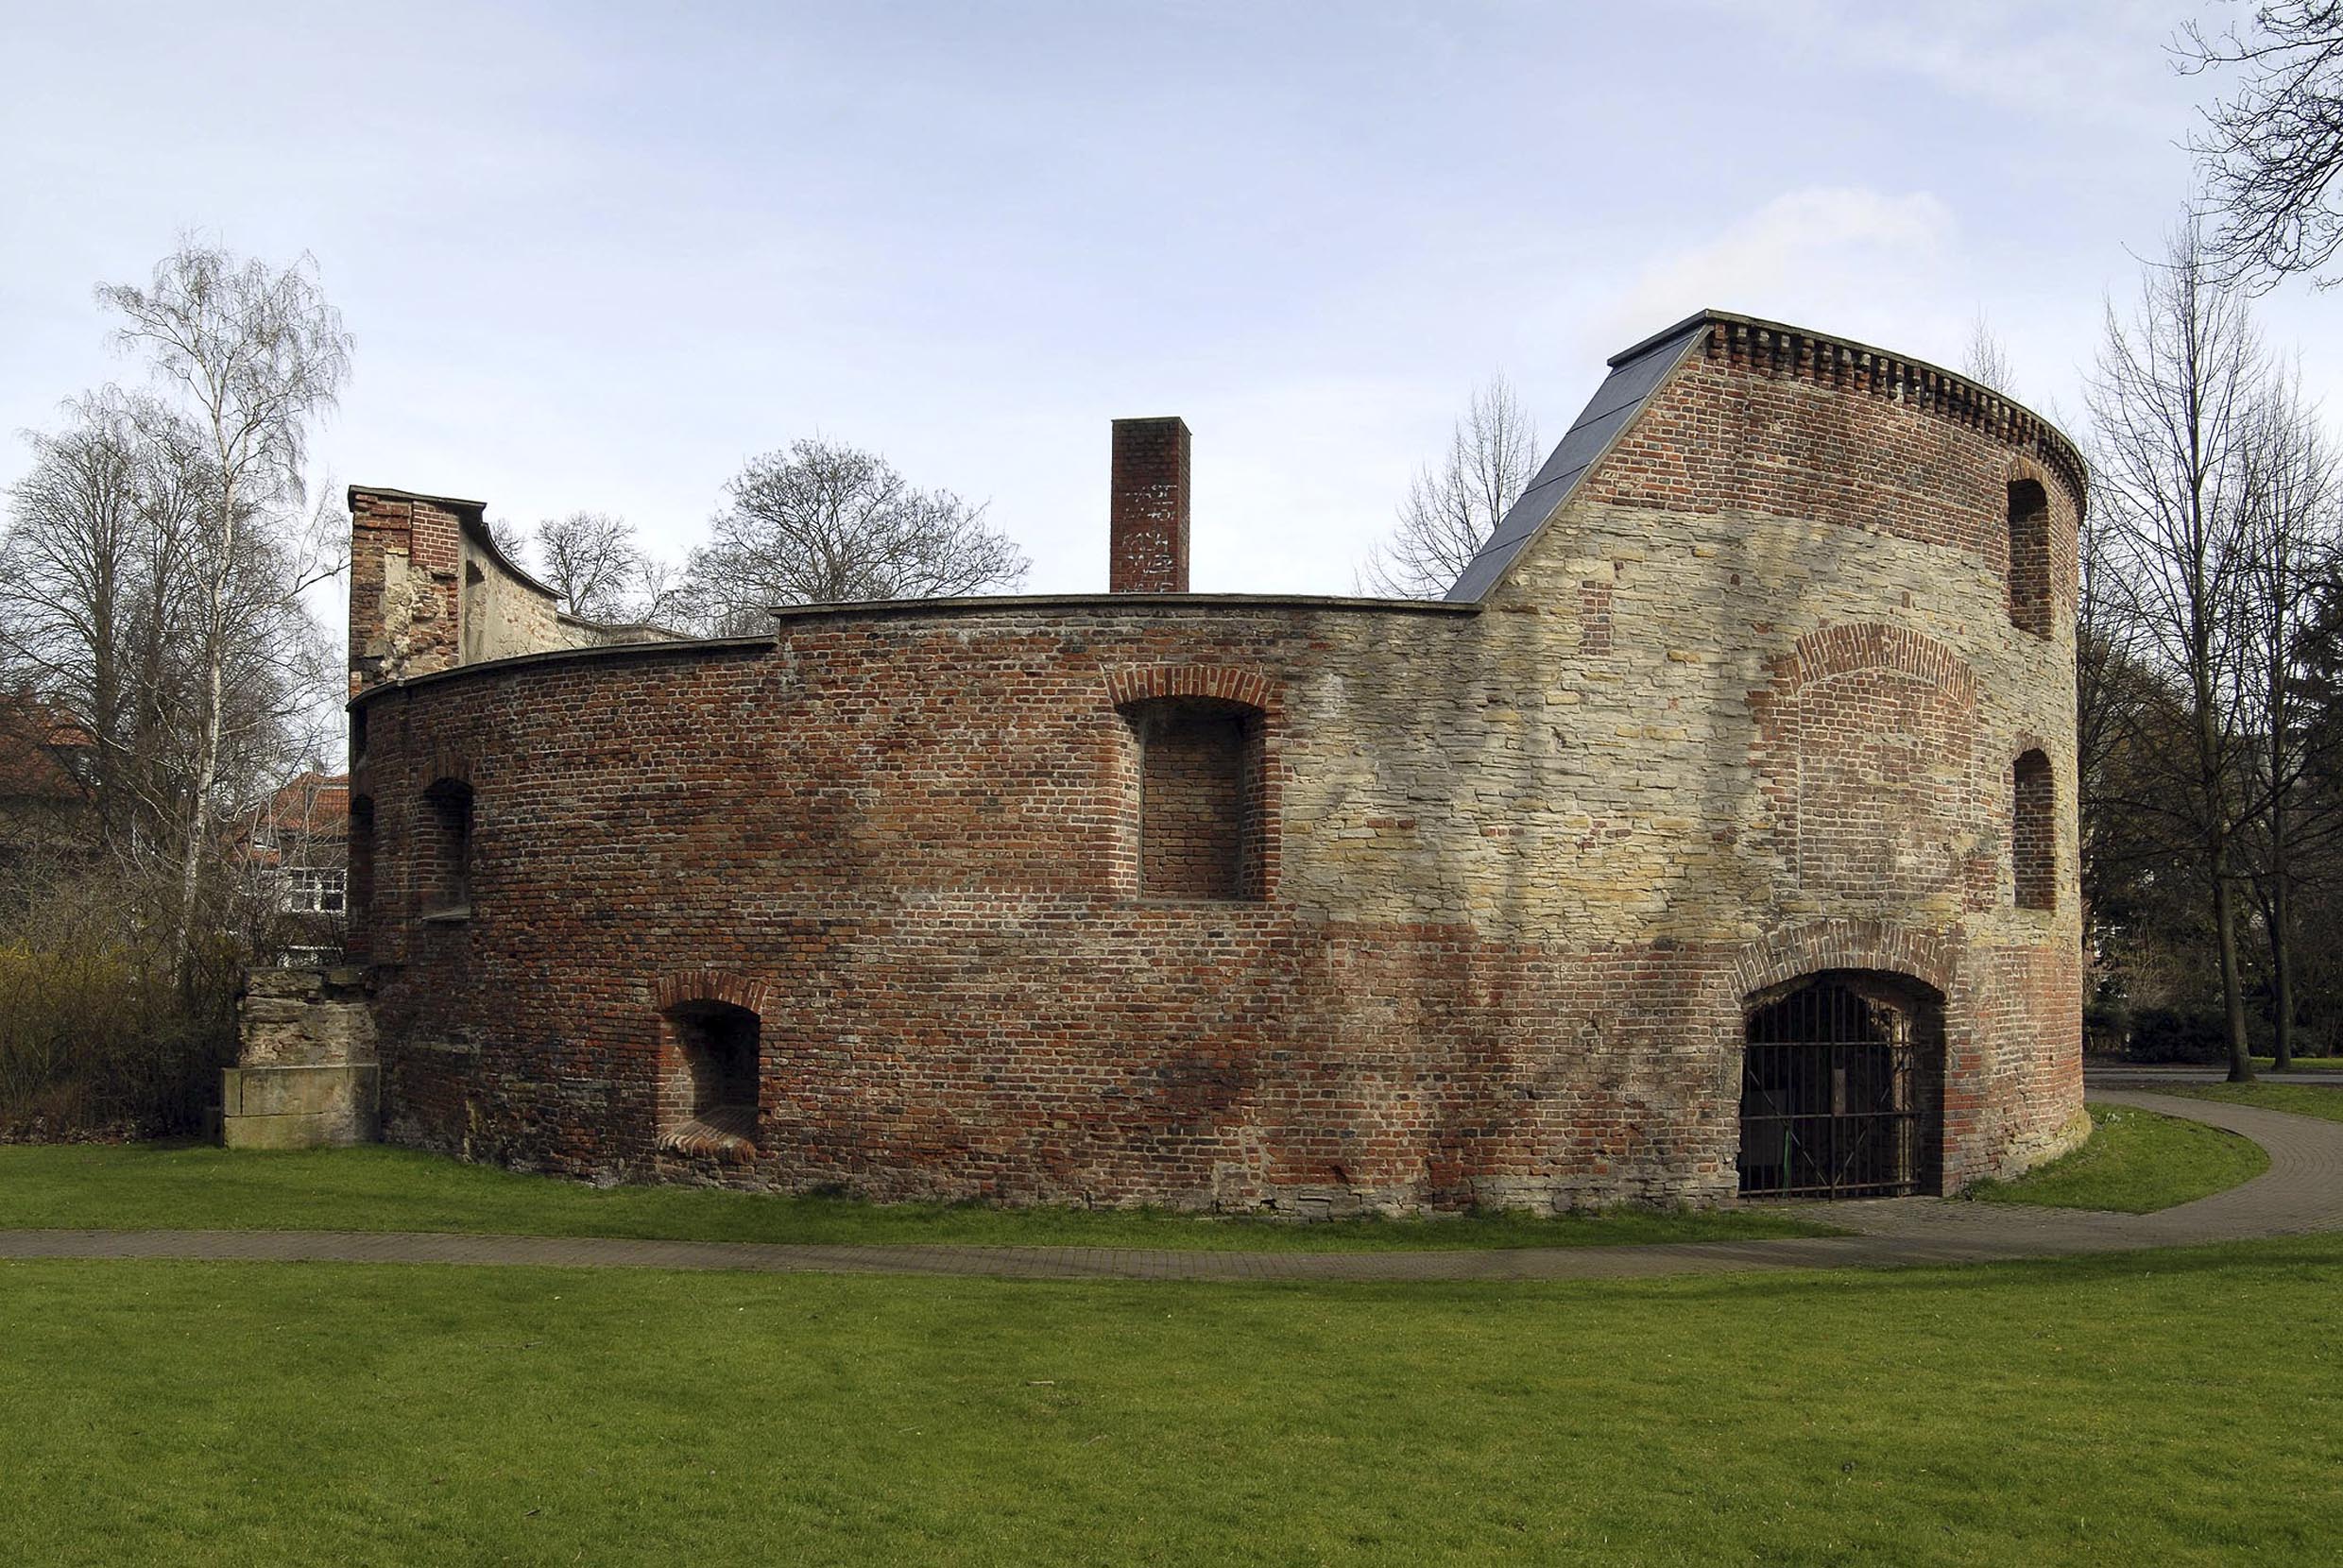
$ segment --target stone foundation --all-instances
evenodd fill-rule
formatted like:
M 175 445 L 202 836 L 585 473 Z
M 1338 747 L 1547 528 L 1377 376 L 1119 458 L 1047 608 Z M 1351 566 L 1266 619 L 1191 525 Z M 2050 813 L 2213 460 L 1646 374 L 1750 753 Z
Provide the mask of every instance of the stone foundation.
M 265 968 L 250 972 L 239 1010 L 240 1066 L 223 1070 L 223 1142 L 231 1149 L 278 1149 L 348 1146 L 378 1139 L 380 1093 L 373 1028 L 361 970 Z

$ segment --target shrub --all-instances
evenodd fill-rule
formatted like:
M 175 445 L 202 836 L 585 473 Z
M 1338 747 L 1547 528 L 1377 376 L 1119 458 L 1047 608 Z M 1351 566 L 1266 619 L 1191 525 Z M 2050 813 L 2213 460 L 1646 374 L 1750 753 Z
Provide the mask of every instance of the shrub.
M 66 1138 L 103 1133 L 147 1136 L 197 1131 L 217 1096 L 219 1069 L 234 1061 L 237 965 L 226 947 L 199 952 L 187 974 L 175 980 L 162 944 L 122 931 L 119 920 L 83 917 L 91 911 L 61 899 L 15 923 L 15 930 L 0 933 L 0 1139 Z
M 2227 1027 L 2219 1014 L 2166 1008 L 2147 1008 L 2135 1012 L 2124 1046 L 2125 1058 L 2138 1063 L 2215 1065 L 2228 1061 Z

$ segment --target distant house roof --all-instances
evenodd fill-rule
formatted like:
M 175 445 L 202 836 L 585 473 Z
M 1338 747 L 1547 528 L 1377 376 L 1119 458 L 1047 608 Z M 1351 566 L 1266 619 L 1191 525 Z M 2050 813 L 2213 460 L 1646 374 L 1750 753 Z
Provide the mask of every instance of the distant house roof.
M 276 791 L 261 819 L 261 826 L 273 829 L 279 835 L 297 835 L 312 839 L 346 839 L 349 831 L 350 779 L 346 774 L 328 775 L 315 770 L 303 772 Z
M 87 788 L 77 769 L 95 747 L 92 736 L 76 719 L 43 697 L 22 692 L 0 692 L 0 798 L 76 802 L 86 799 Z

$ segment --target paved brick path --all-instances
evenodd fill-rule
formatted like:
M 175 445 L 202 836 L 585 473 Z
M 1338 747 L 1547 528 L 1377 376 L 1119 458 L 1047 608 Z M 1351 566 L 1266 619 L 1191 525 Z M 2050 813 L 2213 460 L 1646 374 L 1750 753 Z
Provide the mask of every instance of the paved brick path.
M 1056 1247 L 824 1246 L 402 1233 L 0 1230 L 0 1258 L 145 1258 L 936 1274 L 1034 1278 L 1343 1281 L 1594 1279 L 1804 1268 L 1873 1267 L 2004 1259 L 2126 1250 L 2343 1229 L 2343 1123 L 2099 1083 L 2095 1078 L 2089 1098 L 2200 1120 L 2250 1136 L 2271 1153 L 2270 1170 L 2241 1187 L 2158 1213 L 2139 1216 L 1917 1199 L 1867 1201 L 1832 1205 L 1827 1219 L 1858 1234 L 1844 1236 L 1615 1247 L 1358 1253 L 1279 1253 Z

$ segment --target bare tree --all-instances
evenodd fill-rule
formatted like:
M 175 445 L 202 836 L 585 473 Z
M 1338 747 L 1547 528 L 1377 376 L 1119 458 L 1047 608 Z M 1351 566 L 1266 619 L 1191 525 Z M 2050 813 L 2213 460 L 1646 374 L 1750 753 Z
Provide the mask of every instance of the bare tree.
M 10 491 L 11 526 L 0 552 L 0 636 L 14 682 L 70 713 L 91 737 L 95 773 L 107 781 L 126 767 L 141 706 L 135 701 L 130 654 L 151 498 L 152 472 L 140 428 L 145 411 L 111 390 L 69 404 L 69 423 L 59 435 L 32 434 L 33 466 Z M 100 808 L 112 809 L 123 797 L 118 790 L 99 789 Z
M 539 523 L 535 540 L 539 573 L 560 597 L 565 610 L 575 616 L 605 622 L 630 622 L 648 619 L 659 596 L 655 587 L 646 594 L 645 577 L 654 566 L 641 550 L 634 528 L 624 518 L 609 514 L 581 511 Z
M 2210 37 L 2194 22 L 2185 27 L 2174 51 L 2179 70 L 2191 75 L 2226 67 L 2241 73 L 2235 91 L 2203 111 L 2203 127 L 2190 139 L 2211 213 L 2218 220 L 2205 257 L 2209 278 L 2262 288 L 2291 273 L 2319 273 L 2343 243 L 2343 210 L 2337 207 L 2334 184 L 2343 169 L 2343 0 L 2286 0 L 2256 6 L 2249 33 L 2232 27 Z M 2318 278 L 2320 288 L 2339 280 Z
M 744 634 L 764 629 L 766 611 L 774 605 L 953 596 L 1011 589 L 1022 583 L 1030 564 L 1009 538 L 986 526 L 983 505 L 973 505 L 949 491 L 918 491 L 880 455 L 814 437 L 752 459 L 726 486 L 729 503 L 712 519 L 710 542 L 692 553 L 681 593 L 700 625 L 716 634 Z
M 485 519 L 485 525 L 495 547 L 512 563 L 521 564 L 528 560 L 530 537 L 527 529 L 503 517 L 492 517 Z
M 1959 369 L 1969 379 L 2010 397 L 2015 397 L 2015 379 L 2002 342 L 1992 331 L 1985 315 L 1981 310 L 1974 319 L 1963 346 Z
M 1537 431 L 1507 379 L 1497 374 L 1472 395 L 1465 417 L 1454 425 L 1448 451 L 1437 468 L 1426 466 L 1415 475 L 1392 534 L 1372 551 L 1360 571 L 1363 585 L 1378 594 L 1406 598 L 1435 598 L 1448 591 L 1533 475 L 1540 460 Z
M 231 678 L 282 608 L 341 564 L 323 548 L 327 530 L 302 527 L 319 520 L 303 509 L 306 436 L 311 423 L 333 406 L 348 371 L 351 338 L 316 283 L 314 263 L 305 257 L 282 272 L 189 239 L 157 266 L 149 286 L 101 285 L 96 297 L 123 318 L 116 341 L 145 357 L 159 380 L 177 392 L 200 435 L 205 468 L 201 531 L 191 542 L 191 635 L 183 652 L 194 666 L 195 746 L 180 867 L 176 941 L 183 966 L 193 942 L 205 856 L 216 844 L 221 763 L 228 745 Z
M 2334 760 L 2315 754 L 2334 738 L 2314 722 L 2313 686 L 2304 664 L 2321 607 L 2318 597 L 2337 547 L 2337 510 L 2343 492 L 2336 454 L 2301 391 L 2299 369 L 2270 377 L 2257 400 L 2250 448 L 2249 536 L 2240 610 L 2246 662 L 2240 673 L 2245 729 L 2256 746 L 2249 802 L 2254 879 L 2271 966 L 2275 1066 L 2282 1071 L 2292 1065 L 2296 1010 L 2297 890 L 2303 849 L 2331 834 L 2338 825 L 2317 808 L 2308 782 Z
M 2254 403 L 2264 374 L 2262 351 L 2241 298 L 2215 281 L 2194 224 L 2174 234 L 2164 261 L 2147 268 L 2138 299 L 2127 317 L 2107 305 L 2104 339 L 2087 394 L 2095 424 L 2096 500 L 2102 517 L 2100 571 L 2112 609 L 2125 622 L 2128 648 L 2185 707 L 2189 742 L 2168 784 L 2134 805 L 2162 815 L 2187 836 L 2209 894 L 2233 1081 L 2252 1077 L 2238 959 L 2237 859 L 2246 741 L 2240 732 L 2238 677 L 2247 661 L 2240 608 L 2251 567 Z

